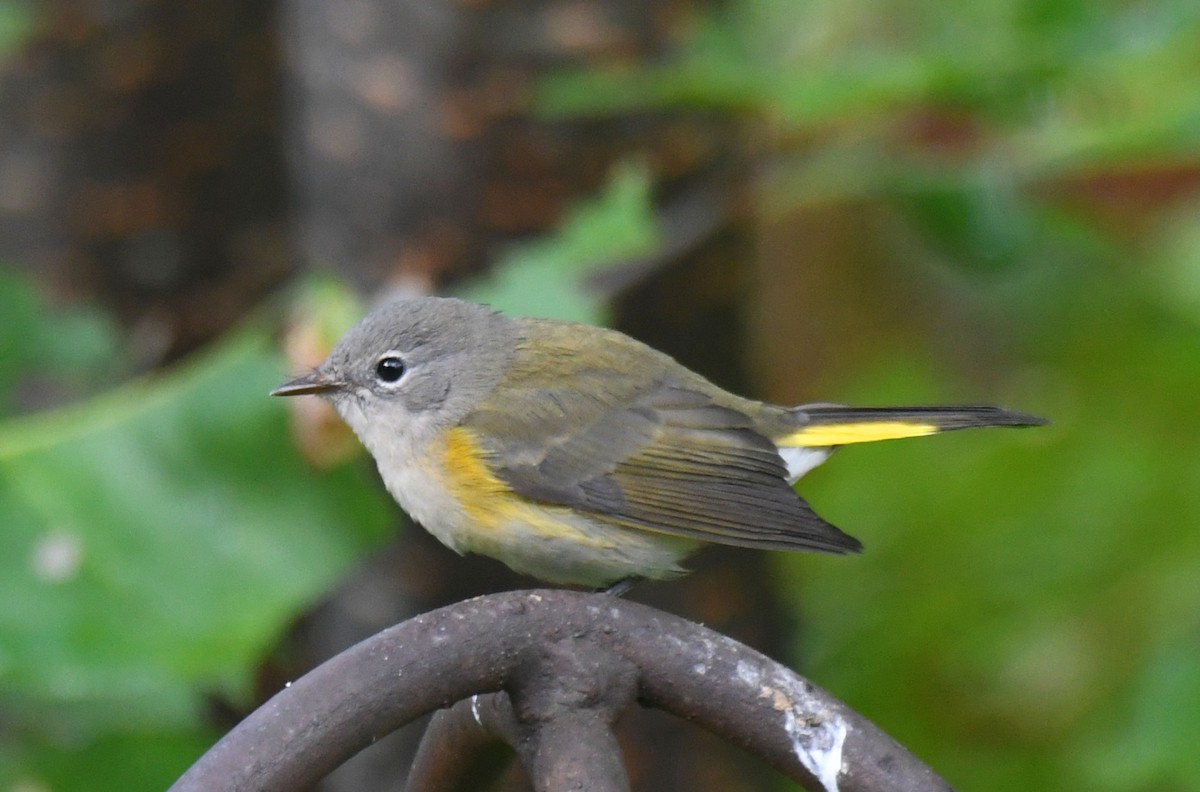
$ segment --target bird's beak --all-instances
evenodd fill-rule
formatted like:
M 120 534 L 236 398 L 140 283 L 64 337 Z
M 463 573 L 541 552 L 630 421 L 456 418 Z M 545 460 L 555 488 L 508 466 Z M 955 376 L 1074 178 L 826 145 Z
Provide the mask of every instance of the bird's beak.
M 344 383 L 319 369 L 315 369 L 307 374 L 292 379 L 282 384 L 270 392 L 270 396 L 295 396 L 309 394 L 324 394 L 344 388 Z

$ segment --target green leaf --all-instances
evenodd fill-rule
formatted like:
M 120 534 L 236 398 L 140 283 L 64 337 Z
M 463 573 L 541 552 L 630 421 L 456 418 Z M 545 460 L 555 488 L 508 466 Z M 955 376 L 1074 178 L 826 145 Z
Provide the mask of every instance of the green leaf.
M 30 376 L 48 381 L 62 390 L 75 393 L 87 393 L 116 380 L 124 369 L 118 347 L 116 330 L 111 321 L 99 312 L 87 307 L 57 309 L 49 307 L 33 282 L 11 271 L 0 269 L 0 372 L 0 417 L 12 412 L 15 388 L 22 380 Z
M 60 734 L 52 738 L 32 740 L 19 748 L 0 749 L 0 789 L 33 792 L 44 790 L 59 792 L 135 792 L 139 790 L 162 790 L 171 784 L 183 769 L 215 741 L 215 735 L 205 731 L 139 731 L 132 726 L 126 730 L 84 738 Z
M 167 377 L 126 387 L 82 407 L 0 424 L 0 626 L 0 688 L 11 703 L 40 702 L 43 707 L 96 724 L 142 718 L 161 724 L 189 723 L 202 690 L 238 696 L 246 692 L 253 663 L 269 648 L 292 615 L 327 589 L 365 548 L 386 535 L 391 507 L 357 465 L 318 475 L 292 451 L 284 405 L 266 395 L 284 373 L 264 331 L 244 332 L 203 361 Z

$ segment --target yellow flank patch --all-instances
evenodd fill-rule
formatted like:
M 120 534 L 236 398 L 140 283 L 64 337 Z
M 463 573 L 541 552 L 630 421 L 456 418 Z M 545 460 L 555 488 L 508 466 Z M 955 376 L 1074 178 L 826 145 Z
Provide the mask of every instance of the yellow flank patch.
M 825 447 L 931 435 L 937 432 L 939 428 L 934 424 L 892 421 L 876 421 L 841 424 L 815 425 L 805 427 L 775 440 L 778 447 Z
M 505 483 L 498 479 L 487 466 L 482 449 L 470 431 L 460 427 L 447 432 L 443 465 L 446 472 L 447 488 L 469 517 L 484 526 L 492 526 L 498 519 L 513 518 L 523 504 Z
M 533 503 L 522 498 L 495 475 L 487 465 L 485 453 L 470 430 L 457 427 L 447 432 L 443 462 L 449 491 L 479 532 L 469 539 L 470 544 L 484 551 L 488 546 L 502 544 L 506 534 L 512 534 L 520 526 L 527 531 L 548 538 L 569 538 L 575 542 L 600 547 L 608 544 L 587 535 L 557 515 L 564 508 Z

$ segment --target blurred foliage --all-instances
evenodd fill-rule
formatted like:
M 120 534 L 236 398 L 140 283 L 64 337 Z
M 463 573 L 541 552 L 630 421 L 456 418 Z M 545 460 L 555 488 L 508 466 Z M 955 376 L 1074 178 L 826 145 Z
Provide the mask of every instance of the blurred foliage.
M 1195 420 L 1195 383 L 1200 381 L 1200 326 L 1168 311 L 1166 293 L 1129 293 L 1134 277 L 1101 268 L 1058 285 L 1056 314 L 1022 328 L 1017 341 L 1032 369 L 1014 374 L 1007 401 L 1025 406 L 1042 404 L 1056 425 L 1010 438 L 960 435 L 849 450 L 805 483 L 804 491 L 823 514 L 862 537 L 868 550 L 851 564 L 780 558 L 781 569 L 808 582 L 792 595 L 807 615 L 803 650 L 812 675 L 869 714 L 957 784 L 975 789 L 1194 789 L 1200 781 L 1200 762 L 1189 746 L 1200 731 L 1200 574 L 1200 431 Z M 839 398 L 863 402 L 932 401 L 963 388 L 951 373 L 914 362 L 912 352 L 897 348 L 892 366 L 864 373 L 861 381 L 839 391 Z M 1004 310 L 1017 296 L 993 299 Z
M 1195 390 L 1200 378 L 1200 218 L 1195 200 L 1157 214 L 1200 161 L 1200 6 L 1192 2 L 1039 4 L 1009 0 L 953 5 L 917 2 L 740 2 L 699 23 L 684 56 L 650 70 L 566 74 L 547 85 L 542 97 L 550 114 L 610 113 L 665 107 L 718 109 L 753 117 L 775 156 L 760 185 L 766 210 L 782 214 L 811 203 L 884 202 L 909 222 L 902 238 L 915 278 L 930 278 L 931 262 L 962 301 L 984 316 L 1002 317 L 1008 358 L 1022 366 L 993 375 L 1005 402 L 1051 415 L 1056 426 L 1011 437 L 967 435 L 851 449 L 803 483 L 802 490 L 826 516 L 866 540 L 867 552 L 854 561 L 779 556 L 780 573 L 808 626 L 799 647 L 811 675 L 879 722 L 957 784 L 975 790 L 1043 789 L 1180 790 L 1200 788 L 1200 667 L 1200 435 Z M 854 382 L 822 383 L 831 398 L 862 403 L 935 402 L 971 389 L 964 377 L 903 342 L 881 343 Z
M 331 586 L 362 551 L 386 535 L 393 507 L 360 466 L 345 466 L 320 476 L 300 459 L 289 437 L 285 408 L 265 394 L 283 378 L 284 368 L 267 332 L 252 325 L 180 371 L 119 387 L 78 406 L 0 422 L 0 658 L 1 787 L 38 782 L 57 790 L 163 788 L 212 736 L 203 716 L 209 695 L 245 705 L 256 666 L 295 614 Z M 35 348 L 58 329 L 97 325 L 90 320 L 29 311 L 20 313 L 22 333 L 9 348 Z M 30 286 L 6 275 L 0 297 L 9 306 L 31 304 Z
M 32 15 L 28 6 L 23 3 L 12 0 L 1 0 L 0 5 L 0 56 L 5 55 L 19 43 L 27 34 L 32 25 Z
M 541 240 L 521 245 L 502 258 L 490 274 L 468 285 L 459 292 L 461 297 L 490 305 L 510 314 L 597 324 L 605 323 L 607 318 L 600 294 L 586 288 L 586 276 L 604 267 L 653 252 L 659 237 L 653 214 L 650 174 L 644 166 L 627 163 L 616 168 L 605 188 L 597 195 L 579 204 L 556 232 Z
M 935 251 L 951 255 L 957 265 L 989 269 L 1024 262 L 1046 245 L 1046 237 L 1078 232 L 1048 187 L 1061 177 L 1083 178 L 1155 162 L 1181 160 L 1195 164 L 1200 153 L 1200 95 L 1194 76 L 1200 66 L 1200 5 L 1188 0 L 1161 0 L 1152 3 L 998 0 L 948 6 L 935 0 L 895 0 L 891 2 L 758 0 L 730 4 L 723 13 L 699 19 L 682 56 L 648 70 L 611 69 L 564 73 L 544 84 L 540 103 L 548 115 L 613 114 L 645 109 L 700 108 L 746 115 L 774 153 L 761 184 L 765 208 L 890 196 Z
M 1004 359 L 989 377 L 998 401 L 1050 415 L 1055 426 L 1015 435 L 966 434 L 847 450 L 800 486 L 821 513 L 865 540 L 867 551 L 857 560 L 777 556 L 781 582 L 808 625 L 797 648 L 811 676 L 873 718 L 963 789 L 1191 790 L 1200 788 L 1200 532 L 1200 410 L 1200 195 L 1200 4 L 1178 0 L 1147 3 L 995 0 L 959 5 L 913 0 L 906 2 L 743 2 L 699 23 L 683 57 L 648 70 L 566 74 L 547 85 L 542 97 L 550 114 L 612 113 L 645 108 L 702 108 L 740 113 L 774 156 L 760 179 L 764 210 L 782 217 L 811 205 L 884 205 L 905 223 L 889 241 L 914 280 L 934 284 L 1003 334 Z M 913 334 L 876 338 L 853 380 L 821 383 L 823 396 L 860 404 L 935 402 L 973 390 L 969 374 L 912 346 Z
M 934 0 L 893 0 L 889 2 L 757 0 L 730 3 L 723 13 L 699 19 L 682 56 L 649 71 L 624 69 L 561 74 L 543 87 L 543 107 L 548 114 L 615 113 L 643 107 L 699 106 L 760 113 L 770 124 L 833 133 L 843 141 L 900 121 L 911 106 L 935 106 L 969 111 L 972 122 L 986 125 L 990 144 L 1022 143 L 1020 156 L 1031 166 L 1079 167 L 1087 158 L 1108 163 L 1118 154 L 1194 154 L 1191 144 L 1200 127 L 1200 101 L 1190 79 L 1199 57 L 1193 44 L 1200 29 L 1200 8 L 1187 0 L 1136 3 L 1065 0 L 1049 4 L 1017 0 L 988 0 L 950 8 Z
M 97 388 L 119 380 L 125 373 L 115 329 L 100 313 L 86 308 L 57 312 L 45 305 L 38 294 L 19 275 L 0 269 L 0 315 L 5 318 L 0 324 L 0 417 L 19 411 L 26 401 L 36 401 L 40 404 L 70 395 L 96 392 Z M 24 400 L 19 386 L 24 386 Z

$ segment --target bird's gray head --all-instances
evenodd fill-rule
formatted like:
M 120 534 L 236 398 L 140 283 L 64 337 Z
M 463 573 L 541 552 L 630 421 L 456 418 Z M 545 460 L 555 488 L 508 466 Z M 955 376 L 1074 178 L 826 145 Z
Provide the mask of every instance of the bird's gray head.
M 516 322 L 484 306 L 449 298 L 417 297 L 388 302 L 369 313 L 338 342 L 325 362 L 308 374 L 280 385 L 272 395 L 317 394 L 327 398 L 373 453 L 380 438 L 432 431 L 458 423 L 499 381 L 511 359 L 516 341 Z

